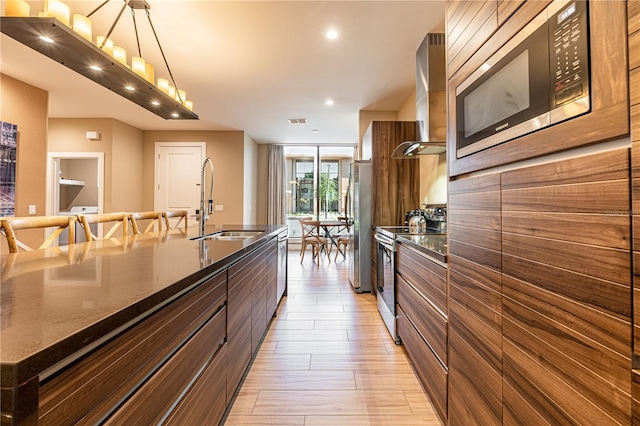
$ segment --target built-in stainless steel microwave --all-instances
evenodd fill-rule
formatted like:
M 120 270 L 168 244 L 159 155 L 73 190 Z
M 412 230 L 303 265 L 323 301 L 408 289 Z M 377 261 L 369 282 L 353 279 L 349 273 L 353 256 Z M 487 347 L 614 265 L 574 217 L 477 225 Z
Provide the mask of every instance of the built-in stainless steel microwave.
M 547 127 L 590 111 L 589 32 L 588 6 L 586 1 L 555 0 L 486 62 L 456 88 L 457 140 L 457 158 L 462 157 Z

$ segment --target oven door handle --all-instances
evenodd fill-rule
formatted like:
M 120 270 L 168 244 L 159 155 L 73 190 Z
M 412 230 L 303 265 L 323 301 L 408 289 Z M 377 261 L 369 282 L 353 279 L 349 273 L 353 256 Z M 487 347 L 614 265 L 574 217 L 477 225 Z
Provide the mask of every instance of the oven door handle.
M 374 239 L 380 244 L 389 250 L 394 252 L 396 251 L 395 242 L 395 241 L 389 238 L 376 233 L 375 235 L 374 233 Z

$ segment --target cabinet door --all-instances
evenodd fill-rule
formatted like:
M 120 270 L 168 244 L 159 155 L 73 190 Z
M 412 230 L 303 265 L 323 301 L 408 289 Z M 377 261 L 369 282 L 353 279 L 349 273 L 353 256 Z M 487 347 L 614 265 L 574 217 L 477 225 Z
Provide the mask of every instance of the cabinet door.
M 227 303 L 228 307 L 227 332 L 229 359 L 227 371 L 227 403 L 230 401 L 251 359 L 251 323 L 252 301 L 252 284 L 251 279 L 256 265 L 254 253 L 229 268 L 228 275 L 228 288 Z
M 199 374 L 202 368 L 210 363 L 218 349 L 224 343 L 226 324 L 226 308 L 223 308 L 210 320 L 172 357 L 164 364 L 162 368 L 147 380 L 136 393 L 132 395 L 114 415 L 107 419 L 105 424 L 110 425 L 137 424 L 156 424 L 162 421 L 170 408 L 175 406 L 189 389 Z
M 226 409 L 227 402 L 226 393 L 226 369 L 228 345 L 225 343 L 216 356 L 203 373 L 200 378 L 170 416 L 166 423 L 170 425 L 217 425 L 222 418 Z

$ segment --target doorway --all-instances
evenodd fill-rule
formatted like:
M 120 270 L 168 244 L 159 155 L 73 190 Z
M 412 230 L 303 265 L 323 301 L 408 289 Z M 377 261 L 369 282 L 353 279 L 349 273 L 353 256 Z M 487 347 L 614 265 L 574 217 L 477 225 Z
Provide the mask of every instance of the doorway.
M 206 153 L 206 142 L 155 142 L 155 182 L 154 210 L 162 211 L 187 210 L 189 218 L 195 215 L 195 210 L 199 208 L 200 196 L 201 167 Z
M 103 213 L 104 189 L 104 153 L 100 152 L 48 152 L 47 192 L 46 215 L 58 215 L 70 211 L 72 207 L 81 206 L 88 206 L 95 207 L 99 213 Z

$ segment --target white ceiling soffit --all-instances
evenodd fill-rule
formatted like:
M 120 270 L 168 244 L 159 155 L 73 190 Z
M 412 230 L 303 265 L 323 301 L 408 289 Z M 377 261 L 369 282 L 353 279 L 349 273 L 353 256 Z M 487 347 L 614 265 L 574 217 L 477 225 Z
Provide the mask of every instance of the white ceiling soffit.
M 54 118 L 107 117 L 116 119 L 143 130 L 243 130 L 258 143 L 358 143 L 359 110 L 393 111 L 399 108 L 415 88 L 415 52 L 427 33 L 444 30 L 444 1 L 260 1 L 148 0 L 153 24 L 178 87 L 186 91 L 200 120 L 165 120 L 138 106 L 4 35 L 0 41 L 0 72 L 49 92 L 49 115 Z M 142 56 L 156 67 L 156 77 L 170 78 L 144 12 L 139 9 L 136 13 Z M 129 58 L 137 53 L 132 17 L 128 7 L 111 36 L 115 44 L 125 48 Z M 106 34 L 122 6 L 121 1 L 113 0 L 92 16 L 94 36 Z M 101 1 L 69 1 L 72 13 L 89 14 Z M 292 126 L 287 120 L 293 117 L 305 117 L 308 123 Z M 42 9 L 42 2 L 30 1 L 32 16 Z M 338 32 L 338 39 L 329 40 L 324 35 L 331 28 Z M 333 99 L 334 105 L 324 105 L 327 99 Z

